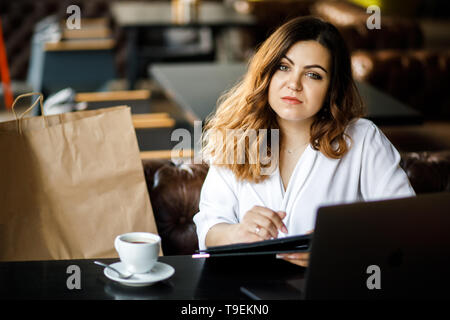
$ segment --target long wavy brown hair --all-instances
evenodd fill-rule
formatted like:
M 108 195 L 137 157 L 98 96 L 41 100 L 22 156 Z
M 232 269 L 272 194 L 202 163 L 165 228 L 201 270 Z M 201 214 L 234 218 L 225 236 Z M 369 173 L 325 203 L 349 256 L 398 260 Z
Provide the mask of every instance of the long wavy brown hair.
M 260 174 L 262 169 L 267 166 L 267 159 L 263 161 L 254 161 L 260 158 L 260 150 L 266 142 L 267 157 L 272 157 L 270 130 L 280 129 L 276 115 L 268 103 L 268 90 L 270 82 L 283 57 L 294 44 L 300 41 L 314 40 L 329 50 L 332 59 L 331 78 L 324 104 L 316 115 L 310 129 L 310 145 L 332 159 L 342 158 L 350 148 L 345 130 L 350 121 L 364 115 L 364 107 L 352 77 L 350 54 L 346 45 L 338 30 L 331 24 L 315 17 L 300 17 L 289 21 L 277 29 L 258 49 L 248 64 L 248 70 L 241 80 L 231 89 L 218 99 L 216 111 L 206 121 L 202 138 L 202 157 L 212 164 L 229 168 L 240 181 L 261 182 L 269 176 Z M 251 132 L 257 132 L 256 139 L 251 139 Z M 232 135 L 225 134 L 230 130 L 234 130 Z M 241 157 L 241 161 L 236 161 L 236 156 Z

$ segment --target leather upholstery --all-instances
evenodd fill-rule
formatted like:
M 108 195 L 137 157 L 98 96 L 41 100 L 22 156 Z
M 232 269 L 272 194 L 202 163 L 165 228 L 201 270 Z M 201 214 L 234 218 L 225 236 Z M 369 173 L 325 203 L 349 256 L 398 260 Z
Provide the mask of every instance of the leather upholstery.
M 423 193 L 439 192 L 443 191 L 450 192 L 450 150 L 445 151 L 433 152 L 415 152 L 403 154 L 401 165 L 407 174 L 413 187 L 418 194 Z
M 198 244 L 193 217 L 198 211 L 200 191 L 209 167 L 205 164 L 174 164 L 169 160 L 145 160 L 143 164 L 148 188 L 158 230 L 162 238 L 163 251 L 165 255 L 192 254 L 198 248 Z M 417 152 L 403 153 L 401 164 L 407 174 L 416 193 L 436 192 L 445 191 L 450 192 L 450 150 L 435 152 Z
M 198 165 L 181 163 L 177 165 L 168 160 L 164 161 L 156 160 L 148 160 L 144 162 L 144 168 L 150 197 L 158 231 L 162 239 L 162 248 L 165 255 L 184 254 L 192 254 L 198 247 L 198 242 L 194 224 L 192 219 L 194 214 L 198 211 L 198 204 L 200 195 L 200 191 L 208 170 L 208 165 Z
M 450 98 L 448 94 L 448 89 L 450 86 L 450 49 L 442 50 L 427 50 L 423 49 L 415 50 L 393 50 L 387 49 L 383 50 L 370 51 L 362 50 L 352 53 L 352 63 L 354 78 L 360 81 L 368 82 L 384 92 L 417 109 L 427 116 L 438 115 L 450 115 Z
M 363 8 L 344 1 L 317 1 L 311 8 L 311 12 L 334 24 L 340 31 L 352 54 L 352 65 L 355 79 L 361 81 L 369 83 L 382 91 L 419 110 L 428 118 L 444 116 L 450 117 L 450 100 L 449 95 L 445 93 L 450 84 L 450 52 L 448 48 L 433 50 L 423 48 L 425 40 L 418 20 L 405 18 L 382 15 L 381 29 L 368 29 L 366 24 L 369 16 Z
M 424 43 L 423 33 L 418 22 L 412 19 L 393 17 L 382 15 L 381 29 L 367 29 L 367 20 L 370 15 L 366 13 L 365 8 L 345 1 L 317 1 L 311 7 L 311 13 L 321 17 L 330 22 L 338 28 L 351 51 L 358 49 L 366 49 L 370 50 L 388 48 L 404 49 L 409 48 L 421 48 Z

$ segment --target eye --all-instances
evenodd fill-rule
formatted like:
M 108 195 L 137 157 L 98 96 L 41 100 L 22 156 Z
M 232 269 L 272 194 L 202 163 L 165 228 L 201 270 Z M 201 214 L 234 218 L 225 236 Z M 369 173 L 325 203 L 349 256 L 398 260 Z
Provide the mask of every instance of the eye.
M 278 68 L 280 71 L 288 71 L 289 67 L 288 66 L 284 64 L 280 64 Z
M 307 75 L 307 76 L 315 80 L 321 80 L 322 78 L 323 77 L 318 74 L 313 72 L 309 72 L 305 74 Z

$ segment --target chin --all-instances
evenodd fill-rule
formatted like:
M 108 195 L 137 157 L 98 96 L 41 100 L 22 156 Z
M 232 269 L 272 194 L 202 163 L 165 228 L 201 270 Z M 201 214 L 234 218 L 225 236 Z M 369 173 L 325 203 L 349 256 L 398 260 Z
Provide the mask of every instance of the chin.
M 309 119 L 307 117 L 303 117 L 299 116 L 300 117 L 292 116 L 280 116 L 278 117 L 284 121 L 293 121 L 297 122 L 307 120 L 305 119 Z
M 309 115 L 301 114 L 277 113 L 277 117 L 283 121 L 299 122 L 310 121 L 310 122 L 314 121 L 315 117 L 315 114 Z
M 289 121 L 300 121 L 309 118 L 309 115 L 306 115 L 300 112 L 297 111 L 299 110 L 294 110 L 290 109 L 292 110 L 279 110 L 282 112 L 277 112 L 278 117 L 284 120 Z

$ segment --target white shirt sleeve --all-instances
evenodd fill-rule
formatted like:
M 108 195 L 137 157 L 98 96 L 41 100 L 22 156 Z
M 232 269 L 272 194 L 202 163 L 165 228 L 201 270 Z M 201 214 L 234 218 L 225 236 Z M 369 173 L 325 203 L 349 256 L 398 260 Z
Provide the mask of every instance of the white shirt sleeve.
M 399 153 L 391 143 L 379 129 L 372 122 L 367 131 L 364 139 L 360 180 L 361 186 L 361 192 L 364 200 L 378 200 L 414 196 L 415 194 L 406 174 L 400 166 L 400 162 L 401 158 Z
M 193 218 L 196 226 L 200 249 L 206 249 L 205 241 L 206 235 L 210 228 L 216 224 L 221 223 L 226 223 L 231 224 L 238 223 L 238 201 L 236 195 L 236 182 L 231 171 L 227 169 L 211 166 L 206 177 L 200 193 L 199 207 L 199 211 Z

